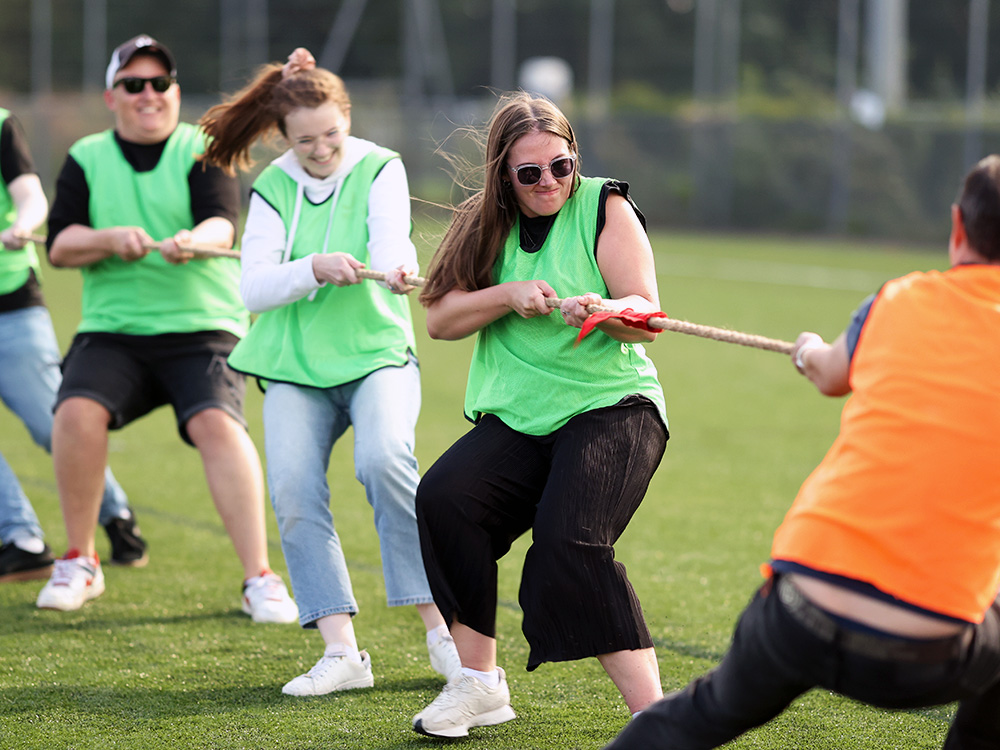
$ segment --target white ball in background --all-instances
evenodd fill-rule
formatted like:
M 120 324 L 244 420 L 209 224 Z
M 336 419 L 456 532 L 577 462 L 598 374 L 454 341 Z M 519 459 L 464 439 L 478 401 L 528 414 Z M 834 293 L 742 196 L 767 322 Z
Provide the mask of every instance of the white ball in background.
M 519 78 L 519 86 L 526 91 L 544 96 L 556 103 L 566 100 L 573 91 L 573 70 L 567 61 L 561 58 L 549 56 L 529 58 L 521 64 Z
M 862 126 L 871 130 L 878 130 L 882 128 L 886 119 L 886 110 L 885 103 L 879 95 L 869 90 L 859 89 L 851 96 L 850 109 L 852 118 Z

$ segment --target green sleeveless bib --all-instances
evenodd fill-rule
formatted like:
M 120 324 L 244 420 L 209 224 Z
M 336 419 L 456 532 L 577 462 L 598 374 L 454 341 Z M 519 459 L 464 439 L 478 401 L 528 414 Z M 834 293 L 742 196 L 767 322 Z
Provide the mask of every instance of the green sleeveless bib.
M 480 330 L 475 344 L 466 393 L 465 414 L 475 422 L 484 414 L 493 414 L 514 430 L 531 435 L 547 435 L 557 430 L 576 414 L 613 405 L 629 394 L 643 394 L 655 404 L 666 425 L 664 397 L 654 367 L 640 344 L 621 343 L 597 330 L 573 348 L 579 330 L 566 325 L 558 313 L 526 319 L 511 312 Z M 532 254 L 521 249 L 519 218 L 512 227 L 494 271 L 496 283 L 537 279 L 548 281 L 561 299 L 589 292 L 610 295 L 595 258 L 597 217 L 604 178 L 584 178 L 579 188 L 559 212 L 542 248 Z
M 137 261 L 126 262 L 116 256 L 83 267 L 83 312 L 78 330 L 148 335 L 222 329 L 241 337 L 245 332 L 250 318 L 238 294 L 239 268 L 238 260 L 221 258 L 194 260 L 182 265 L 169 264 L 156 251 Z M 179 230 L 193 228 L 188 176 L 195 163 L 195 155 L 204 149 L 204 134 L 192 124 L 180 123 L 168 140 L 157 166 L 149 172 L 136 173 L 125 159 L 110 130 L 83 138 L 72 146 L 69 153 L 83 169 L 90 192 L 89 214 L 92 228 L 100 229 L 116 226 L 140 226 L 156 241 L 173 235 Z
M 27 243 L 21 250 L 10 251 L 0 247 L 0 295 L 15 291 L 25 284 L 29 277 L 30 270 L 35 269 L 36 275 L 40 275 L 40 267 L 37 253 L 34 243 Z M 7 188 L 7 184 L 0 179 L 0 231 L 7 229 L 13 224 L 17 216 L 15 206 Z M 0 107 L 0 125 L 4 122 L 11 113 L 7 110 Z
M 268 380 L 328 389 L 355 380 L 383 367 L 405 365 L 408 351 L 416 349 L 408 297 L 392 293 L 369 280 L 343 287 L 328 284 L 305 298 L 259 315 L 245 339 L 238 344 L 227 361 L 235 369 Z M 350 172 L 332 196 L 317 206 L 304 197 L 304 188 L 276 165 L 266 167 L 252 188 L 282 216 L 292 247 L 286 249 L 286 259 L 298 259 L 320 252 L 335 251 L 346 252 L 369 265 L 367 215 L 371 185 L 385 164 L 399 155 L 381 147 L 365 156 Z

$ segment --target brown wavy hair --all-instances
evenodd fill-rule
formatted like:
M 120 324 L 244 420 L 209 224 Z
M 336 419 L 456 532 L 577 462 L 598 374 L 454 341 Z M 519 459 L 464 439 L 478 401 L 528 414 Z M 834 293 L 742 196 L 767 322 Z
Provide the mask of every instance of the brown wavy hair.
M 327 103 L 336 104 L 346 115 L 351 107 L 349 95 L 341 78 L 330 71 L 320 68 L 299 71 L 283 79 L 281 63 L 273 63 L 261 67 L 251 82 L 224 102 L 210 108 L 200 119 L 200 125 L 211 138 L 201 160 L 220 167 L 228 174 L 233 175 L 237 169 L 246 170 L 254 165 L 249 151 L 257 140 L 279 132 L 285 136 L 285 117 L 298 107 L 315 108 Z
M 513 226 L 518 210 L 506 171 L 508 154 L 514 143 L 523 136 L 535 131 L 549 133 L 565 139 L 572 153 L 578 152 L 574 131 L 566 116 L 550 100 L 523 92 L 505 94 L 499 101 L 488 124 L 484 144 L 482 131 L 464 131 L 475 140 L 484 154 L 482 170 L 482 188 L 455 207 L 453 218 L 432 260 L 419 300 L 425 307 L 433 304 L 453 289 L 472 292 L 493 285 L 493 268 L 505 239 Z M 573 193 L 579 185 L 579 158 L 575 166 Z

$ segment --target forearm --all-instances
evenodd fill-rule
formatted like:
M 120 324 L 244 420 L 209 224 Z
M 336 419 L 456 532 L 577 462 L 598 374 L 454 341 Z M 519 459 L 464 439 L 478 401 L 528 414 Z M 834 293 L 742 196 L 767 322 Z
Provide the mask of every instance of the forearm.
M 512 308 L 506 294 L 505 285 L 502 284 L 471 292 L 453 290 L 449 292 L 427 309 L 427 327 L 431 339 L 458 340 L 467 337 L 496 320 L 511 312 Z
M 83 225 L 75 224 L 65 228 L 57 235 L 52 243 L 49 258 L 54 267 L 81 267 L 90 265 L 113 256 L 114 238 L 115 228 L 97 230 Z
M 224 248 L 232 248 L 235 240 L 235 229 L 233 225 L 228 219 L 216 216 L 205 220 L 196 225 L 191 231 L 191 242 L 200 245 L 206 245 Z
M 17 178 L 7 187 L 15 206 L 16 218 L 10 228 L 17 234 L 28 235 L 45 222 L 48 210 L 48 203 L 41 186 L 39 178 L 33 174 L 25 174 Z
M 810 380 L 822 394 L 830 396 L 843 396 L 851 391 L 849 376 L 850 357 L 847 350 L 846 337 L 843 333 L 831 344 L 825 343 L 817 334 L 805 332 L 798 337 L 791 356 L 796 368 Z
M 648 343 L 656 339 L 657 333 L 628 326 L 620 320 L 612 318 L 597 324 L 597 328 L 612 338 L 623 343 Z M 604 300 L 603 305 L 619 311 L 629 308 L 638 313 L 658 312 L 658 306 L 641 295 L 634 294 L 619 299 L 611 300 Z
M 249 257 L 246 249 L 242 250 L 240 293 L 246 307 L 253 313 L 261 313 L 291 304 L 317 290 L 321 285 L 316 279 L 312 269 L 312 255 L 287 263 L 281 263 L 269 258 Z M 280 258 L 281 250 L 276 252 Z
M 367 223 L 368 227 L 369 267 L 374 270 L 386 272 L 401 266 L 414 274 L 419 272 L 416 250 L 410 238 L 411 225 L 410 199 L 405 171 L 400 160 L 394 159 L 385 166 L 373 183 L 369 194 Z

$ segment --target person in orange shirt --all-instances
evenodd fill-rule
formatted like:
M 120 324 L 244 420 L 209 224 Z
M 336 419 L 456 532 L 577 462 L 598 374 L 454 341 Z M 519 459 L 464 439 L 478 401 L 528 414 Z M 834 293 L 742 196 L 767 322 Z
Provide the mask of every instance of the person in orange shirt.
M 860 306 L 847 329 L 830 345 L 810 331 L 799 336 L 791 356 L 795 365 L 825 396 L 851 395 L 844 407 L 839 435 L 818 468 L 807 478 L 774 538 L 765 581 L 739 620 L 731 647 L 718 667 L 640 713 L 607 748 L 689 750 L 715 748 L 777 716 L 800 695 L 817 686 L 875 706 L 893 709 L 925 707 L 958 701 L 959 707 L 945 743 L 946 750 L 1000 748 L 1000 393 L 994 382 L 1000 367 L 1000 155 L 986 157 L 967 175 L 958 203 L 951 207 L 950 270 L 913 273 L 890 282 Z

